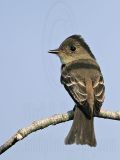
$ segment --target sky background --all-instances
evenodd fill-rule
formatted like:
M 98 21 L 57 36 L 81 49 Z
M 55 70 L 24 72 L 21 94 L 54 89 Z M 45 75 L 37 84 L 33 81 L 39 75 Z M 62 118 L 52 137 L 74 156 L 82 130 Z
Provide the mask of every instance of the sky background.
M 102 1 L 94 0 L 89 1 L 87 0 L 54 0 L 50 1 L 46 0 L 1 0 L 0 3 L 0 127 L 0 144 L 2 144 L 19 129 L 26 126 L 35 120 L 47 117 L 59 113 L 64 113 L 73 108 L 74 103 L 64 88 L 60 83 L 60 67 L 61 65 L 59 59 L 55 56 L 47 53 L 48 50 L 57 48 L 64 39 L 73 34 L 81 34 L 89 45 L 92 51 L 101 67 L 105 82 L 106 90 L 106 98 L 103 107 L 109 110 L 117 111 L 120 110 L 120 94 L 119 96 L 120 85 L 118 85 L 120 81 L 120 21 L 120 0 L 100 0 Z M 64 139 L 68 132 L 72 123 L 72 121 L 49 127 L 41 131 L 32 134 L 23 140 L 19 142 L 0 157 L 1 160 L 16 160 L 27 159 L 31 160 L 36 159 L 49 160 L 47 159 L 67 160 L 65 159 L 74 160 L 84 159 L 91 160 L 99 160 L 107 158 L 108 160 L 119 159 L 120 147 L 120 126 L 119 121 L 108 120 L 95 118 L 95 126 L 97 142 L 98 144 L 96 148 L 91 148 L 87 146 L 80 146 L 75 145 L 67 146 L 64 145 Z

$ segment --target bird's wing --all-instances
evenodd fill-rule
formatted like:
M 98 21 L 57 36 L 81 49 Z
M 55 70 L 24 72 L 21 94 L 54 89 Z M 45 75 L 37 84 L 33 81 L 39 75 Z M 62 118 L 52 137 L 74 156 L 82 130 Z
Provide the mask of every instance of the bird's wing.
M 104 80 L 102 75 L 101 75 L 95 80 L 97 81 L 94 81 L 93 85 L 95 100 L 95 105 L 96 111 L 99 111 L 100 110 L 100 106 L 101 107 L 105 97 L 105 91 Z
M 84 103 L 87 99 L 86 87 L 85 83 L 82 79 L 78 78 L 77 77 L 77 73 L 75 76 L 70 73 L 67 73 L 67 74 L 63 72 L 61 76 L 61 82 L 64 86 L 65 88 L 73 99 L 77 104 L 83 105 Z
M 84 79 L 81 78 L 79 74 L 75 74 L 74 72 L 74 76 L 72 73 L 65 71 L 67 72 L 62 72 L 61 78 L 61 82 L 72 98 L 76 103 L 80 105 L 84 105 L 84 107 L 87 101 L 87 96 L 86 85 Z M 93 83 L 94 97 L 94 107 L 95 111 L 99 112 L 98 111 L 100 110 L 100 106 L 101 107 L 104 100 L 104 96 L 105 90 L 104 81 L 102 76 L 100 72 L 99 73 L 95 79 L 93 79 Z M 88 110 L 88 107 L 87 108 Z

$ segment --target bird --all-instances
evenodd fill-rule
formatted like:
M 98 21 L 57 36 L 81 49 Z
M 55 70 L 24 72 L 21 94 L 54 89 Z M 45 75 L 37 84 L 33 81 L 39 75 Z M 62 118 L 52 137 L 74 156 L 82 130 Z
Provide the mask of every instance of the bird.
M 59 57 L 62 64 L 61 67 L 61 76 L 60 80 L 64 87 L 67 91 L 75 103 L 75 105 L 73 109 L 74 113 L 74 116 L 72 125 L 70 130 L 66 138 L 65 139 L 65 144 L 69 145 L 74 143 L 76 144 L 87 145 L 91 147 L 96 147 L 97 143 L 95 134 L 94 125 L 94 115 L 99 113 L 105 98 L 105 88 L 103 76 L 100 67 L 97 62 L 97 61 L 90 48 L 81 35 L 72 35 L 64 40 L 58 48 L 54 50 L 50 50 L 47 52 L 54 54 L 55 54 Z

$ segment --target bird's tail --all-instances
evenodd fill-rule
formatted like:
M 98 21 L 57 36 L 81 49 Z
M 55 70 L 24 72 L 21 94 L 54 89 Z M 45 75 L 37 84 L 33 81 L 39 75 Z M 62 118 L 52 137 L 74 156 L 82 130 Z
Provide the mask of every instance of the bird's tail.
M 94 130 L 94 117 L 88 118 L 86 116 L 78 107 L 75 107 L 74 118 L 72 126 L 65 140 L 65 144 L 74 144 L 72 143 L 81 144 L 86 144 L 90 146 L 94 146 L 95 148 L 96 144 L 96 140 Z

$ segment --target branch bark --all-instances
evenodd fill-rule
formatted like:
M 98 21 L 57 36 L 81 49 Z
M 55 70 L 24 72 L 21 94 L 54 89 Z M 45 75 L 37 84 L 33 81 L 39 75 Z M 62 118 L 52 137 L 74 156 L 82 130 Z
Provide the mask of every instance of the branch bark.
M 15 135 L 14 135 L 7 141 L 2 145 L 0 147 L 0 155 L 10 148 L 11 147 L 17 142 L 23 139 L 29 135 L 30 134 L 38 130 L 43 129 L 51 125 L 55 125 L 61 123 L 72 120 L 74 116 L 74 111 L 72 110 L 62 114 L 57 114 L 48 118 L 36 121 L 35 121 L 30 125 L 17 131 Z M 96 117 L 115 120 L 120 120 L 120 112 L 113 112 L 101 109 L 101 110 L 98 115 L 93 115 Z

